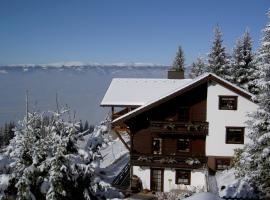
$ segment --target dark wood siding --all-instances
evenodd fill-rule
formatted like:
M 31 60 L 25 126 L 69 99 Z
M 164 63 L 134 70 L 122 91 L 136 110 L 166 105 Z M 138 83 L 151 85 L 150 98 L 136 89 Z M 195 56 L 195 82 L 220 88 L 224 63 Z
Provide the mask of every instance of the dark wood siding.
M 178 118 L 179 110 L 184 107 L 188 108 L 189 117 L 189 123 L 196 122 L 206 122 L 206 105 L 207 85 L 203 84 L 192 90 L 158 106 L 153 108 L 148 111 L 137 116 L 131 119 L 127 122 L 133 139 L 133 145 L 131 153 L 132 154 L 152 155 L 152 142 L 154 137 L 162 138 L 162 155 L 167 156 L 171 155 L 178 156 L 205 156 L 205 135 L 201 135 L 191 134 L 187 131 L 186 133 L 182 134 L 177 134 L 172 131 L 168 132 L 159 131 L 151 129 L 150 124 L 151 121 L 160 121 L 173 123 L 174 122 L 179 122 Z M 190 141 L 190 145 L 191 147 L 189 152 L 177 152 L 177 139 L 182 138 L 188 138 Z

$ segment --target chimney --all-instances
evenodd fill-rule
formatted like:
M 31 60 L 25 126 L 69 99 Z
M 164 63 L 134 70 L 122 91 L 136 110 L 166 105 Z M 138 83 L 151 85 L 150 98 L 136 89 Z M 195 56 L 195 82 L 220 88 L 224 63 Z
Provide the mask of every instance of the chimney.
M 169 69 L 168 72 L 168 79 L 184 79 L 184 71 L 182 70 Z

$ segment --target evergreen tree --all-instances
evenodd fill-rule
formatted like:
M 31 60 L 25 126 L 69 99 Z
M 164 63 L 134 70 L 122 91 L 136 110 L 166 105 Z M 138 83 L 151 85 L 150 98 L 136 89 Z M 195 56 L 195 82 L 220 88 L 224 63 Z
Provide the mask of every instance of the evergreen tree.
M 232 77 L 231 81 L 240 87 L 250 92 L 255 92 L 253 82 L 257 77 L 256 78 L 257 72 L 256 74 L 255 64 L 253 60 L 254 56 L 252 52 L 252 41 L 250 35 L 248 31 L 246 31 L 243 36 L 239 39 L 237 41 L 235 47 L 233 51 L 232 60 L 232 71 L 231 75 Z
M 84 131 L 88 130 L 89 128 L 89 124 L 87 120 L 86 119 L 84 126 Z
M 179 45 L 178 50 L 176 54 L 175 59 L 174 59 L 172 68 L 177 71 L 184 71 L 185 69 L 185 62 L 184 53 L 181 46 L 180 47 Z
M 191 68 L 191 72 L 190 70 L 189 76 L 192 78 L 198 77 L 200 75 L 204 73 L 206 65 L 203 58 L 202 57 L 198 57 L 196 61 L 192 63 Z
M 211 52 L 208 56 L 208 65 L 206 68 L 206 72 L 210 72 L 215 74 L 227 80 L 230 80 L 230 72 L 229 57 L 227 53 L 226 54 L 226 50 L 222 43 L 223 43 L 221 30 L 220 30 L 219 26 L 216 26 L 214 30 L 215 36 L 212 47 Z
M 0 127 L 0 149 L 3 145 L 3 139 L 4 141 L 3 134 L 3 129 L 4 128 Z
M 46 117 L 39 113 L 29 113 L 28 115 L 15 130 L 15 135 L 7 149 L 6 153 L 12 162 L 10 165 L 11 174 L 10 175 L 9 188 L 15 188 L 17 199 L 46 199 L 50 200 L 73 199 L 97 199 L 96 196 L 102 187 L 99 183 L 94 181 L 97 177 L 94 173 L 94 166 L 97 166 L 101 157 L 99 151 L 99 147 L 103 141 L 102 139 L 93 138 L 92 145 L 88 147 L 86 152 L 78 147 L 76 142 L 79 138 L 79 130 L 80 126 L 78 122 L 71 122 L 64 120 L 63 116 L 66 111 L 59 113 L 54 113 L 52 117 L 48 122 Z M 6 192 L 6 198 L 9 198 L 7 190 Z M 97 133 L 95 136 L 100 137 Z
M 79 131 L 82 132 L 84 131 L 84 129 L 82 121 L 80 119 L 80 126 Z
M 256 112 L 252 113 L 248 124 L 250 132 L 248 136 L 252 141 L 245 146 L 242 155 L 241 153 L 238 169 L 238 175 L 242 176 L 254 186 L 258 187 L 258 189 L 270 197 L 270 133 L 270 89 L 270 9 L 268 13 L 269 20 L 267 25 L 263 30 L 263 36 L 261 41 L 261 46 L 258 51 L 258 66 L 260 78 L 257 83 L 259 90 L 259 94 L 257 95 L 257 99 L 259 107 Z

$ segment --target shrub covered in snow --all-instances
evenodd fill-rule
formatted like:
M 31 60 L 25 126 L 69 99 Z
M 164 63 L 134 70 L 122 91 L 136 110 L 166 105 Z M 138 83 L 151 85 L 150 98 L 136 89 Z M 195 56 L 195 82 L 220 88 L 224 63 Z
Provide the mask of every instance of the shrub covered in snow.
M 65 111 L 57 113 L 53 113 L 49 122 L 44 122 L 44 113 L 30 113 L 25 118 L 15 130 L 15 137 L 11 140 L 10 144 L 7 148 L 5 154 L 10 160 L 9 168 L 10 172 L 5 178 L 5 187 L 0 188 L 0 198 L 9 198 L 12 193 L 16 193 L 16 198 L 21 199 L 97 199 L 105 196 L 105 192 L 111 187 L 107 184 L 102 184 L 95 172 L 95 168 L 98 164 L 101 158 L 100 147 L 104 141 L 102 134 L 105 130 L 99 131 L 94 131 L 88 141 L 86 146 L 82 149 L 78 144 L 78 140 L 86 134 L 79 132 L 80 123 L 65 120 Z

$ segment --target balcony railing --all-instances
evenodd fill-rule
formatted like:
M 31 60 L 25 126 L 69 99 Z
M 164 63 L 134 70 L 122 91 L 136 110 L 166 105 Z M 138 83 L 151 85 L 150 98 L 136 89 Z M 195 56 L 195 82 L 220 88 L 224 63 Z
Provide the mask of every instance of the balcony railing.
M 203 167 L 206 163 L 207 160 L 205 155 L 189 155 L 185 156 L 173 155 L 155 155 L 135 154 L 131 154 L 131 158 L 130 158 L 132 166 L 133 165 L 145 166 L 154 167 L 163 167 L 184 168 L 190 168 L 194 169 Z
M 196 121 L 190 122 L 176 122 L 158 121 L 151 121 L 150 124 L 151 129 L 153 132 L 172 133 L 179 134 L 198 135 L 207 135 L 208 133 L 208 129 L 209 125 L 208 122 L 200 122 Z

